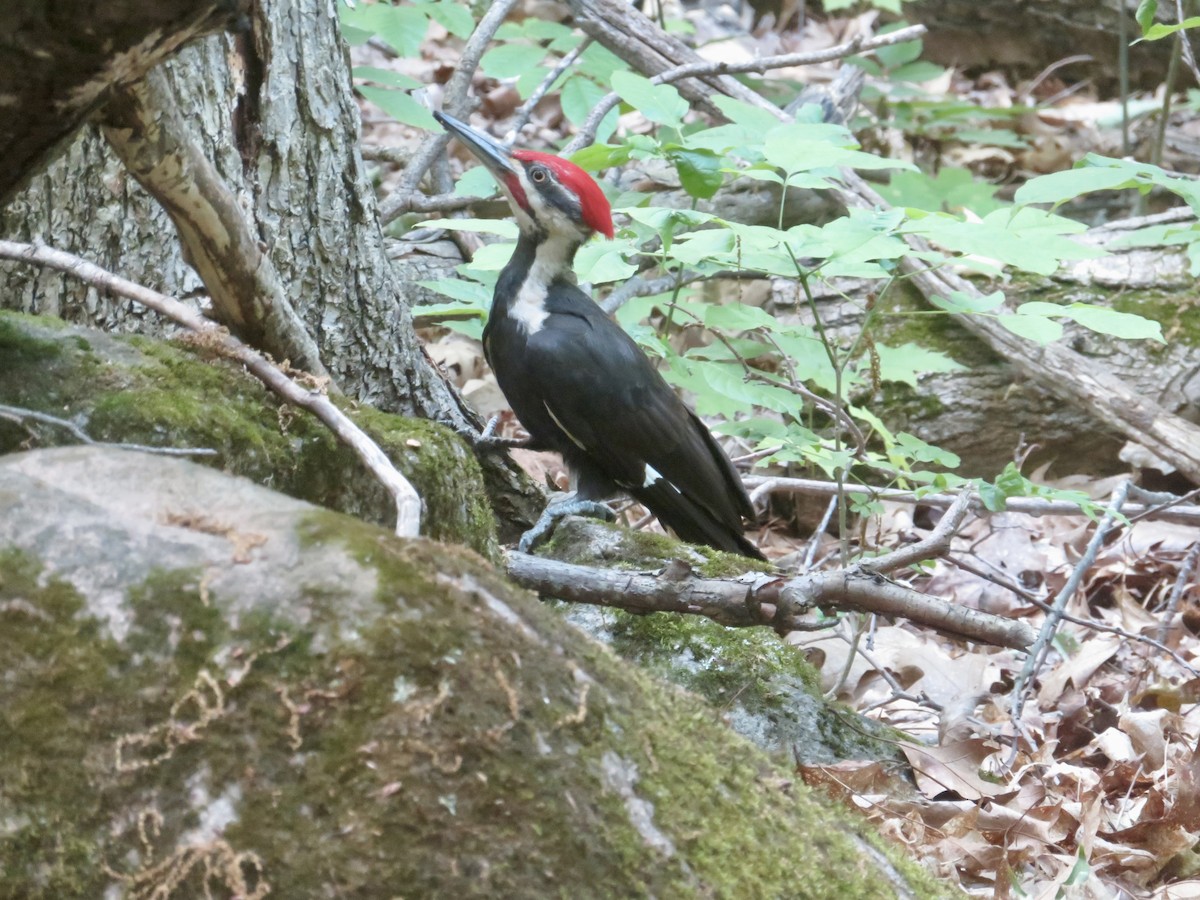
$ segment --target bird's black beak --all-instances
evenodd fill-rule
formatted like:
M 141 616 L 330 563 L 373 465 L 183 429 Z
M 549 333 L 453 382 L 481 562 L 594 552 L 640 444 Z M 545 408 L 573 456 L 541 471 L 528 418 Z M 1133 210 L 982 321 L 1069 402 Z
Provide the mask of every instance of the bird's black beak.
M 466 146 L 489 170 L 502 185 L 507 177 L 515 173 L 510 151 L 490 137 L 473 129 L 466 124 L 450 116 L 435 110 L 432 114 L 444 128 Z

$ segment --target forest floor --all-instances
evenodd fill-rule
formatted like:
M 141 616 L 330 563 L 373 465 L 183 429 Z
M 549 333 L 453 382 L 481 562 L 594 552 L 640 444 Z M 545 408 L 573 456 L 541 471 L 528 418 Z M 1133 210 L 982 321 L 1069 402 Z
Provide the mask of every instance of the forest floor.
M 1119 522 L 1071 594 L 1047 656 L 1015 701 L 1027 654 L 951 641 L 922 629 L 849 615 L 830 631 L 794 633 L 788 637 L 819 668 L 830 696 L 908 733 L 915 742 L 903 745 L 911 770 L 873 761 L 800 768 L 799 776 L 858 809 L 937 872 L 978 897 L 1200 897 L 1200 595 L 1195 580 L 1198 534 L 1196 527 L 1145 519 Z M 968 75 L 913 59 L 905 60 L 923 95 L 946 100 L 940 125 L 937 110 L 921 121 L 873 117 L 859 137 L 866 149 L 938 169 L 969 169 L 977 197 L 1005 196 L 1031 175 L 1063 170 L 1088 152 L 1121 156 L 1120 103 L 1061 80 L 1052 67 L 1032 81 L 1014 84 L 1004 71 Z M 1031 516 L 1006 512 L 969 520 L 947 557 L 908 577 L 918 590 L 1043 629 L 1050 605 L 1074 573 L 1098 525 L 1085 516 Z M 875 24 L 874 15 L 808 22 L 803 29 L 738 32 L 706 19 L 693 20 L 697 31 L 709 33 L 705 56 L 728 60 L 826 47 Z M 372 45 L 355 48 L 359 65 L 390 67 L 435 88 L 452 68 L 462 43 L 434 23 L 418 54 L 401 59 Z M 880 513 L 854 525 L 854 547 L 888 548 L 925 537 L 933 524 L 925 509 L 887 502 Z M 819 565 L 838 566 L 841 546 L 834 536 L 799 533 L 782 514 L 752 537 L 774 559 L 793 562 L 808 555 Z M 487 385 L 489 377 L 479 343 L 444 329 L 426 331 L 435 358 Z M 365 144 L 414 148 L 424 136 L 363 101 Z M 500 135 L 522 98 L 513 82 L 476 75 L 475 90 Z M 535 107 L 528 135 L 534 141 L 566 133 L 570 126 L 553 93 Z M 1121 479 L 1079 475 L 1059 478 L 1049 486 L 1083 490 L 1103 506 Z M 524 453 L 518 457 L 538 482 L 564 483 L 561 462 L 553 455 Z M 772 73 L 776 82 L 828 80 L 835 63 Z M 884 74 L 868 84 L 878 97 L 897 88 Z M 1159 107 L 1161 95 L 1134 98 L 1135 111 Z M 627 509 L 628 523 L 652 528 L 638 509 Z M 622 118 L 622 128 L 650 128 L 634 114 Z M 503 403 L 493 386 L 479 393 L 497 409 Z M 956 120 L 949 110 L 967 104 L 975 112 Z M 966 118 L 973 124 L 970 140 L 963 137 Z M 383 170 L 383 190 L 395 176 Z M 1189 115 L 1177 127 L 1192 129 Z

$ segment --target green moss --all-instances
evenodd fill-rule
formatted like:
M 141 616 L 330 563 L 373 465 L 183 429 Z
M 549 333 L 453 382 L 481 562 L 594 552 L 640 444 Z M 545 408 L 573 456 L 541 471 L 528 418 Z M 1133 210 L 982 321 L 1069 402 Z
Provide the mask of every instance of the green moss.
M 390 896 L 398 884 L 413 896 L 771 897 L 804 895 L 829 898 L 891 896 L 891 882 L 860 861 L 866 823 L 824 805 L 728 730 L 693 697 L 662 689 L 597 645 L 576 638 L 467 549 L 401 540 L 347 517 L 317 511 L 296 523 L 306 559 L 340 543 L 376 578 L 373 596 L 350 590 L 341 568 L 316 585 L 280 587 L 280 597 L 227 597 L 202 585 L 199 570 L 158 571 L 131 587 L 127 635 L 117 641 L 68 586 L 43 579 L 39 565 L 16 554 L 0 555 L 0 648 L 7 670 L 0 687 L 0 795 L 6 815 L 0 835 L 0 897 L 102 896 L 121 872 L 127 894 L 167 882 L 162 866 L 216 815 L 227 851 L 247 854 L 242 873 L 269 880 L 273 896 Z M 178 896 L 228 895 L 219 865 L 179 870 Z M 912 870 L 909 883 L 921 897 L 945 894 L 929 877 Z
M 60 356 L 59 342 L 38 337 L 28 326 L 42 323 L 37 317 L 16 313 L 7 313 L 0 320 L 0 359 L 5 360 L 6 366 L 19 366 L 29 362 L 44 362 Z
M 775 567 L 768 563 L 698 545 L 687 544 L 662 534 L 633 530 L 618 524 L 594 520 L 568 519 L 559 523 L 541 553 L 564 562 L 582 565 L 596 565 L 599 560 L 608 566 L 634 571 L 660 568 L 673 560 L 681 559 L 692 565 L 702 577 L 728 577 L 751 571 L 773 572 Z
M 261 384 L 227 361 L 204 359 L 196 349 L 140 337 L 117 337 L 69 329 L 53 320 L 0 312 L 0 401 L 85 422 L 89 435 L 97 440 L 156 446 L 206 448 L 216 453 L 196 460 L 305 500 L 386 525 L 395 525 L 395 506 L 389 495 L 352 453 L 319 422 L 301 410 L 282 405 Z M 346 410 L 378 444 L 423 497 L 425 533 L 439 540 L 465 544 L 492 558 L 498 558 L 495 523 L 485 497 L 483 477 L 476 459 L 452 432 L 434 423 L 385 414 L 360 405 Z M 0 421 L 0 453 L 75 441 L 67 430 L 38 426 L 33 438 L 25 427 Z
M 1182 344 L 1189 347 L 1200 347 L 1200 307 L 1190 298 L 1182 303 L 1180 295 L 1158 292 L 1142 291 L 1122 293 L 1114 298 L 1111 306 L 1118 311 L 1139 315 L 1160 323 L 1168 342 Z

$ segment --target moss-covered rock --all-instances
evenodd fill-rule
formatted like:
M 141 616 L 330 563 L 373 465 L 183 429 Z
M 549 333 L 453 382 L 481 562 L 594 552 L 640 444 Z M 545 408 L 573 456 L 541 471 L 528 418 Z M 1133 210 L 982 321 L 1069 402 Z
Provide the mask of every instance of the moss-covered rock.
M 937 897 L 951 893 L 870 833 L 864 823 L 821 802 L 689 695 L 660 688 L 509 585 L 470 550 L 410 540 L 185 461 L 98 448 L 62 448 L 0 458 L 0 896 L 30 898 L 123 896 L 310 897 Z
M 823 696 L 818 675 L 797 649 L 783 642 L 770 628 L 729 628 L 706 618 L 663 613 L 646 615 L 580 604 L 563 607 L 568 620 L 612 647 L 619 655 L 707 699 L 736 731 L 784 760 L 815 764 L 850 759 L 896 757 L 896 733 Z M 591 519 L 569 518 L 560 523 L 544 553 L 562 562 L 592 566 L 598 561 L 633 571 L 657 571 L 684 559 L 697 577 L 716 578 L 735 576 L 748 571 L 773 571 L 769 564 L 680 542 L 664 536 L 634 531 Z
M 76 421 L 93 440 L 151 446 L 205 448 L 216 452 L 197 461 L 243 476 L 298 498 L 382 524 L 395 522 L 395 507 L 389 495 L 346 447 L 309 414 L 281 403 L 255 379 L 227 360 L 208 358 L 199 346 L 134 336 L 122 337 L 66 325 L 58 320 L 0 311 L 0 402 Z M 466 545 L 492 558 L 497 554 L 494 519 L 487 504 L 478 463 L 460 439 L 445 428 L 429 421 L 403 418 L 347 402 L 344 410 L 373 438 L 422 496 L 424 533 L 433 539 Z M 77 443 L 69 431 L 53 426 L 0 420 L 0 454 L 33 447 Z

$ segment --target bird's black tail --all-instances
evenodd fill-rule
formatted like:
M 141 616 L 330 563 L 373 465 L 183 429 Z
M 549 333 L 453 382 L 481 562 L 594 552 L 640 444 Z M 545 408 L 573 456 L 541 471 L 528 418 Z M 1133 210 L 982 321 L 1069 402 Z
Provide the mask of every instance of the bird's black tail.
M 675 533 L 678 538 L 686 542 L 706 545 L 722 551 L 740 554 L 758 560 L 766 560 L 760 550 L 744 536 L 741 522 L 727 522 L 718 518 L 708 509 L 681 493 L 665 480 L 631 491 L 632 495 L 658 518 L 662 525 Z

